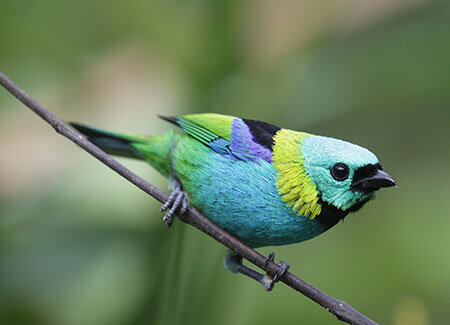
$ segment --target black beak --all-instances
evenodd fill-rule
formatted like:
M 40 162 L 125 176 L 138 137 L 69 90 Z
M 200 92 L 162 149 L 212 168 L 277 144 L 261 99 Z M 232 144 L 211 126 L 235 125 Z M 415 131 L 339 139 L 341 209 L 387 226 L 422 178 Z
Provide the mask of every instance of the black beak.
M 368 193 L 373 192 L 381 188 L 397 186 L 397 184 L 393 178 L 383 170 L 382 171 L 381 166 L 376 169 L 371 171 L 370 175 L 364 175 L 367 177 L 362 177 L 358 179 L 354 179 L 351 187 L 352 190 L 364 193 Z

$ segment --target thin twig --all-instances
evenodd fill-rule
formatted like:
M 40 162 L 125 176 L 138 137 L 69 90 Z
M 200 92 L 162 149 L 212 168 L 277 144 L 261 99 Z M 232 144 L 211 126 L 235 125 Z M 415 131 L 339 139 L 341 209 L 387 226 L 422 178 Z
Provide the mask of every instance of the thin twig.
M 93 144 L 62 120 L 47 110 L 4 75 L 0 71 L 0 84 L 9 92 L 48 123 L 60 134 L 68 138 L 96 158 L 145 192 L 161 202 L 165 202 L 168 198 L 168 195 L 129 170 Z M 214 224 L 208 219 L 199 213 L 196 209 L 189 207 L 188 211 L 179 218 L 183 221 L 193 226 L 212 237 L 227 247 L 231 249 L 252 263 L 270 274 L 276 274 L 280 267 L 274 263 L 266 263 L 266 257 L 247 246 Z M 289 272 L 285 272 L 280 281 L 303 294 L 323 307 L 342 321 L 351 324 L 373 325 L 378 323 L 376 323 L 356 310 L 345 302 L 336 299 L 330 296 Z

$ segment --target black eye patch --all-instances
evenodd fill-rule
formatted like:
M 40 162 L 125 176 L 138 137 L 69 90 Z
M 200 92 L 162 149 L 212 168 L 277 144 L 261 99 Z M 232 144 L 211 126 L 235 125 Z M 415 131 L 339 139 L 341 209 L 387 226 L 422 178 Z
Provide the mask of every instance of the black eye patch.
M 355 184 L 364 179 L 366 179 L 372 177 L 377 174 L 377 170 L 383 170 L 382 166 L 378 163 L 379 164 L 371 164 L 358 168 L 355 172 L 353 177 L 352 184 Z

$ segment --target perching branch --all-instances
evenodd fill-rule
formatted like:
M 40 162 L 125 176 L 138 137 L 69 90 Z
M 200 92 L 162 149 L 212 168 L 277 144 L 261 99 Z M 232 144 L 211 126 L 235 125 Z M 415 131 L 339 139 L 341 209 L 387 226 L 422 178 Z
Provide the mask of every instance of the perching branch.
M 169 196 L 159 189 L 146 181 L 122 165 L 89 141 L 65 122 L 47 110 L 15 84 L 10 79 L 0 72 L 0 84 L 9 92 L 48 123 L 60 134 L 68 138 L 96 158 L 145 192 L 161 202 L 165 202 Z M 247 246 L 214 224 L 208 219 L 199 213 L 196 209 L 189 207 L 187 212 L 182 216 L 179 217 L 182 221 L 193 226 L 212 237 L 227 247 L 231 249 L 252 263 L 270 274 L 276 274 L 279 269 L 278 265 L 274 263 L 266 263 L 266 257 Z M 280 281 L 303 294 L 320 305 L 333 314 L 340 320 L 349 324 L 376 325 L 376 323 L 356 310 L 344 301 L 337 300 L 299 278 L 290 272 L 286 272 L 281 278 Z

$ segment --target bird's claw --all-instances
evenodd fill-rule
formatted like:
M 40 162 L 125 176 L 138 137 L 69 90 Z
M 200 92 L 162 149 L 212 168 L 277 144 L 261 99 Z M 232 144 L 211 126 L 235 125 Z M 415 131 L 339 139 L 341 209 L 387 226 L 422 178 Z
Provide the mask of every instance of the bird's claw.
M 290 267 L 290 264 L 283 262 L 285 261 L 281 261 L 277 264 L 280 268 L 280 270 L 272 277 L 271 275 L 267 274 L 264 276 L 261 282 L 265 288 L 266 291 L 271 291 L 274 287 L 275 283 L 279 281 L 282 276 L 286 273 Z M 274 254 L 273 252 L 269 254 L 269 255 L 265 262 L 266 266 L 267 267 L 269 263 L 274 262 Z
M 176 186 L 172 192 L 167 200 L 160 209 L 160 211 L 170 210 L 164 215 L 163 220 L 168 228 L 171 226 L 174 220 L 175 213 L 178 211 L 180 215 L 184 214 L 186 212 L 188 205 L 187 198 L 184 192 L 182 191 L 181 186 Z

